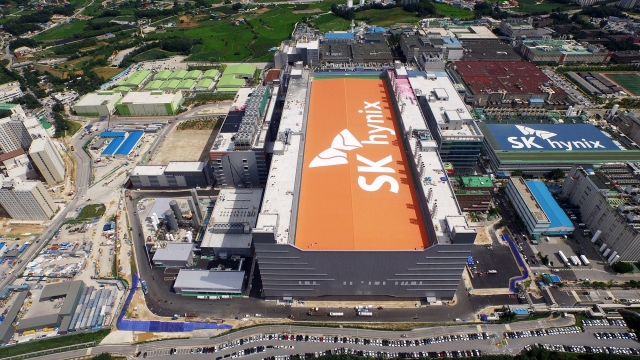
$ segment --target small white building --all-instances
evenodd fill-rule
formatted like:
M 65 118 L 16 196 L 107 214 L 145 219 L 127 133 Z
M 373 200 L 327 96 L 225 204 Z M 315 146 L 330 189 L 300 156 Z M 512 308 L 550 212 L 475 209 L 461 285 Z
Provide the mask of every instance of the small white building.
M 0 103 L 10 102 L 24 95 L 20 87 L 19 81 L 14 81 L 1 85 L 0 86 Z

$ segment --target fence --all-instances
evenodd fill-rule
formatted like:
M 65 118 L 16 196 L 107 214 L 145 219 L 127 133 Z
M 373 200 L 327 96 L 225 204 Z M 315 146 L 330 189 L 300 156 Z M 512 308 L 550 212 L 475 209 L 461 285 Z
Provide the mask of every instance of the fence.
M 510 236 L 506 234 L 501 234 L 501 238 L 508 243 L 516 260 L 518 264 L 523 270 L 523 276 L 517 277 L 510 279 L 510 291 L 514 293 L 518 293 L 517 283 L 525 280 L 529 278 L 529 273 L 526 265 L 514 241 L 510 237 Z

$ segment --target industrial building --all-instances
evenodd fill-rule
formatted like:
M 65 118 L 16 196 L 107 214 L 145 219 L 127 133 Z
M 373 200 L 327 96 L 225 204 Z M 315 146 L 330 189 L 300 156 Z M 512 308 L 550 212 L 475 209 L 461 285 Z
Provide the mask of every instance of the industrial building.
M 13 324 L 22 307 L 25 303 L 29 293 L 28 291 L 22 291 L 17 293 L 16 293 L 13 299 L 13 304 L 9 307 L 7 312 L 8 313 L 4 314 L 5 319 L 0 324 L 0 344 L 5 345 L 10 341 L 14 334 L 14 326 Z
M 194 88 L 196 84 L 195 80 L 189 79 L 183 79 L 179 84 L 177 88 L 179 90 L 186 91 L 190 91 Z
M 127 78 L 119 82 L 118 85 L 119 86 L 127 87 L 134 91 L 140 89 L 146 81 L 151 79 L 152 75 L 151 70 L 140 70 L 136 71 Z
M 47 328 L 53 328 L 60 327 L 64 321 L 66 323 L 70 322 L 75 313 L 76 309 L 81 297 L 84 287 L 84 282 L 81 280 L 71 281 L 46 285 L 41 292 L 38 303 L 46 302 L 61 298 L 65 299 L 58 311 L 48 314 L 30 317 L 28 312 L 27 317 L 20 319 L 16 327 L 16 333 L 22 333 L 25 331 Z M 38 304 L 33 304 L 32 308 L 38 306 Z
M 407 58 L 407 60 L 412 59 L 418 63 L 420 58 L 423 54 L 428 54 L 428 56 L 434 56 L 443 60 L 458 60 L 462 59 L 463 53 L 463 47 L 459 40 L 451 33 L 447 30 L 441 29 L 428 29 L 427 33 L 423 35 L 421 34 L 402 36 L 400 40 L 400 47 Z
M 219 74 L 219 71 L 216 69 L 210 69 L 206 71 L 205 71 L 203 75 L 202 74 L 202 79 L 207 79 L 216 80 Z
M 572 234 L 575 228 L 573 224 L 554 199 L 543 182 L 536 180 L 526 180 L 521 177 L 515 176 L 509 179 L 506 188 L 506 193 L 512 205 L 524 223 L 528 232 L 533 236 L 538 237 L 542 235 L 567 235 Z
M 208 91 L 213 89 L 214 85 L 214 80 L 213 80 L 209 78 L 204 78 L 200 80 L 199 80 L 195 86 L 194 90 L 199 91 Z
M 60 182 L 64 181 L 65 173 L 65 165 L 61 156 L 50 138 L 46 137 L 34 139 L 29 149 L 29 156 L 37 168 L 50 186 Z
M 176 114 L 184 100 L 181 90 L 174 93 L 165 93 L 161 91 L 152 91 L 150 92 L 144 91 L 142 92 L 131 92 L 125 95 L 116 106 L 118 111 L 121 116 L 164 116 Z
M 387 298 L 392 297 L 430 300 L 452 300 L 477 232 L 468 226 L 457 204 L 437 151 L 437 145 L 431 137 L 404 68 L 397 62 L 396 69 L 380 74 L 380 79 L 352 76 L 310 79 L 308 71 L 303 70 L 301 77 L 290 79 L 278 137 L 275 143 L 271 168 L 253 238 L 265 298 L 287 300 L 330 296 L 334 298 Z
M 153 77 L 154 82 L 155 81 L 157 80 L 161 81 L 164 81 L 169 79 L 172 73 L 172 71 L 168 70 L 163 70 L 159 72 Z
M 242 296 L 245 280 L 245 271 L 227 271 L 180 269 L 173 287 L 177 294 L 185 296 L 200 296 L 204 295 L 229 297 Z
M 58 207 L 40 181 L 23 181 L 17 178 L 5 178 L 0 175 L 0 181 L 2 181 L 2 186 L 0 189 L 0 204 L 13 219 L 20 220 L 49 220 L 57 211 Z
M 484 135 L 483 153 L 493 172 L 500 177 L 510 176 L 514 171 L 522 171 L 524 174 L 538 176 L 546 174 L 555 169 L 559 169 L 567 172 L 576 164 L 601 164 L 611 162 L 640 161 L 640 151 L 625 148 L 620 142 L 615 142 L 594 126 L 589 124 L 545 124 L 535 123 L 522 125 L 514 124 L 488 124 L 484 122 L 478 122 L 479 127 Z
M 24 94 L 21 89 L 19 81 L 14 81 L 0 85 L 0 103 L 9 103 L 18 98 L 22 97 Z
M 0 162 L 4 168 L 3 171 L 9 177 L 14 178 L 18 178 L 23 181 L 31 179 L 36 179 L 38 175 L 31 161 L 25 152 L 20 148 L 8 153 L 0 154 Z
M 535 106 L 568 108 L 566 91 L 552 85 L 550 79 L 538 68 L 532 63 L 520 61 L 458 61 L 452 67 L 460 76 L 467 90 L 465 94 L 465 102 L 476 107 L 499 106 L 514 107 L 530 107 Z
M 503 20 L 500 24 L 500 30 L 502 33 L 510 38 L 518 38 L 522 36 L 529 37 L 533 36 L 538 35 L 538 31 L 535 27 L 530 24 L 526 22 L 512 22 Z
M 494 192 L 494 184 L 489 176 L 481 175 L 457 176 L 454 188 L 454 192 L 457 201 L 460 207 L 463 211 L 488 211 L 491 206 L 492 197 Z
M 200 247 L 203 255 L 208 256 L 217 256 L 223 258 L 235 255 L 249 257 L 253 254 L 251 248 L 252 240 L 252 229 L 256 226 L 263 190 L 259 188 L 252 189 L 248 188 L 234 188 L 230 189 L 221 189 Z
M 476 164 L 482 148 L 483 136 L 455 87 L 445 72 L 427 72 L 426 77 L 422 74 L 408 77 L 410 88 L 402 90 L 415 92 L 418 102 L 426 119 L 430 132 L 437 144 L 442 161 L 453 164 L 454 168 L 462 172 L 470 172 Z
M 559 64 L 582 63 L 606 63 L 610 60 L 612 53 L 600 44 L 580 43 L 574 40 L 566 40 L 547 39 L 543 40 L 525 40 L 519 41 L 516 47 L 517 51 L 521 54 L 524 59 L 536 63 L 554 63 Z
M 586 91 L 595 96 L 606 96 L 621 93 L 624 89 L 599 73 L 595 72 L 582 72 L 580 73 L 570 72 L 565 73 Z
M 247 80 L 252 81 L 256 70 L 255 65 L 249 64 L 234 64 L 232 65 L 228 65 L 224 72 L 220 78 L 216 87 L 217 91 L 222 92 L 236 92 L 246 84 Z
M 463 52 L 462 60 L 469 61 L 521 61 L 522 57 L 514 50 L 510 43 L 497 39 L 484 39 L 480 40 L 474 39 L 468 39 L 461 41 L 464 54 Z
M 165 248 L 161 248 L 155 251 L 153 258 L 153 264 L 158 267 L 163 267 L 168 268 L 172 267 L 183 268 L 192 266 L 194 262 L 194 251 L 195 247 L 194 243 L 168 242 Z
M 112 115 L 116 110 L 116 106 L 122 97 L 122 93 L 113 91 L 100 91 L 98 92 L 90 93 L 86 95 L 78 101 L 77 101 L 73 107 L 74 110 L 78 116 L 95 117 Z
M 160 80 L 156 80 L 154 79 L 145 85 L 144 90 L 151 91 L 157 90 L 161 90 L 162 86 L 164 83 L 164 81 Z
M 129 174 L 132 185 L 134 189 L 158 189 L 181 188 L 205 188 L 212 185 L 213 178 L 209 164 L 209 161 L 197 162 L 169 162 L 166 166 L 162 165 L 139 165 L 133 168 Z
M 640 204 L 640 166 L 638 162 L 612 163 L 591 166 L 585 165 L 576 165 L 570 171 L 563 185 L 560 197 L 579 207 L 582 221 L 593 235 L 591 242 L 600 245 L 600 251 L 605 260 L 610 263 L 617 261 L 637 261 L 640 257 L 640 215 L 638 211 Z
M 249 187 L 266 183 L 268 170 L 266 144 L 271 137 L 270 130 L 271 118 L 275 108 L 279 88 L 268 86 L 259 86 L 253 89 L 246 88 L 239 91 L 237 100 L 232 106 L 239 108 L 244 107 L 245 111 L 231 111 L 227 116 L 210 150 L 211 165 L 217 185 L 221 187 Z
M 184 78 L 187 79 L 196 80 L 200 78 L 202 76 L 203 72 L 200 70 L 190 70 L 192 71 L 188 71 Z
M 27 129 L 22 121 L 9 117 L 0 119 L 0 153 L 8 153 L 20 149 L 21 149 L 27 152 L 33 140 Z
M 106 148 L 102 151 L 101 155 L 106 156 L 128 156 L 135 148 L 139 143 L 143 137 L 144 132 L 140 131 L 134 131 L 132 132 L 122 133 L 126 136 L 114 136 L 113 139 Z M 117 134 L 116 132 L 111 134 Z

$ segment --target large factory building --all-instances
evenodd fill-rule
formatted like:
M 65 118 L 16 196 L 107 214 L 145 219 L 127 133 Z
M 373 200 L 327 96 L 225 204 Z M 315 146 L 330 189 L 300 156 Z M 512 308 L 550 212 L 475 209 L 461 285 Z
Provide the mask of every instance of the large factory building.
M 325 77 L 318 73 L 312 80 L 306 70 L 301 77 L 290 81 L 261 209 L 253 235 L 264 298 L 285 300 L 328 296 L 345 299 L 365 296 L 369 299 L 396 297 L 431 301 L 450 300 L 454 297 L 476 234 L 468 225 L 457 203 L 437 151 L 438 146 L 427 127 L 405 69 L 397 64 L 396 69 L 375 77 L 337 76 Z

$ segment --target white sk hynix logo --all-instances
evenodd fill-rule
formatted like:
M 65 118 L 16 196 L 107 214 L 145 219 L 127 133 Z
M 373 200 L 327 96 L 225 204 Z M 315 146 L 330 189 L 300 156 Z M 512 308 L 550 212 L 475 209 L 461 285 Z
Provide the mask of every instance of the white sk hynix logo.
M 554 133 L 542 130 L 536 130 L 532 128 L 520 125 L 515 125 L 518 130 L 525 135 L 534 135 L 536 136 L 508 137 L 507 139 L 512 145 L 512 149 L 521 149 L 525 148 L 530 149 L 534 148 L 541 149 L 546 148 L 536 143 L 536 139 L 546 140 L 546 141 L 552 149 L 566 150 L 569 151 L 582 148 L 585 149 L 607 149 L 604 145 L 600 144 L 600 141 L 589 141 L 585 139 L 581 139 L 577 141 L 554 141 L 549 139 L 558 135 Z
M 367 125 L 370 129 L 368 140 L 358 141 L 352 133 L 347 129 L 342 130 L 339 134 L 335 136 L 331 144 L 331 147 L 323 151 L 311 161 L 308 168 L 313 168 L 348 164 L 347 151 L 363 148 L 363 144 L 368 145 L 389 145 L 388 139 L 388 135 L 395 135 L 395 130 L 374 124 L 372 123 L 384 123 L 384 119 L 382 114 L 382 110 L 378 102 L 369 103 L 364 101 L 364 110 L 359 110 L 359 113 L 365 113 Z M 358 173 L 396 173 L 395 169 L 385 166 L 393 162 L 392 155 L 387 156 L 382 159 L 377 161 L 371 160 L 357 153 L 356 158 L 363 166 L 358 166 Z M 390 184 L 390 191 L 397 194 L 399 190 L 399 183 L 394 177 L 387 175 L 382 175 L 378 176 L 369 183 L 366 176 L 362 175 L 358 177 L 358 185 L 364 190 L 370 192 L 380 190 L 385 183 Z

